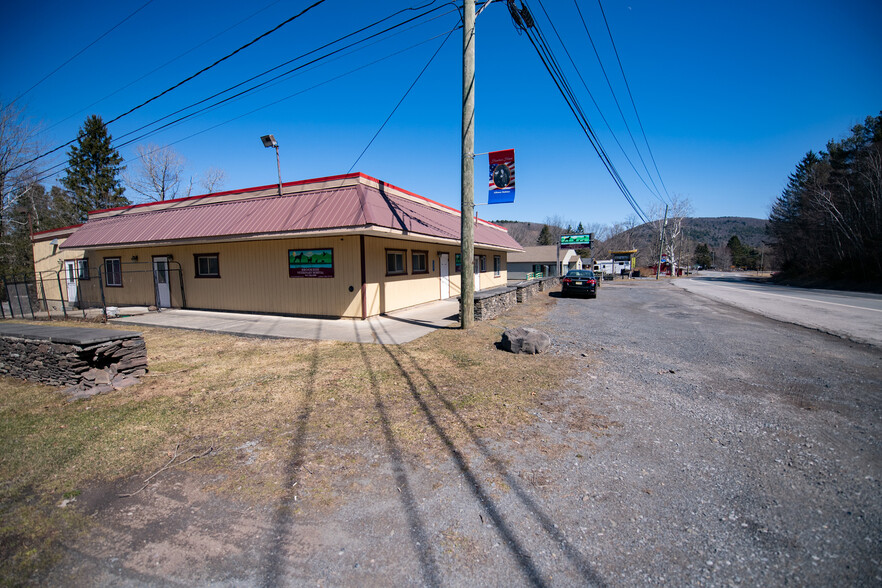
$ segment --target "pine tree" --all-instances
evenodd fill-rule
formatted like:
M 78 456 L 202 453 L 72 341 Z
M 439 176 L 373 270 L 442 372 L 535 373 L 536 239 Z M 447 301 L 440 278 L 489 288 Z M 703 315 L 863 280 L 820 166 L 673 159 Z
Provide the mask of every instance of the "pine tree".
M 88 117 L 78 135 L 77 142 L 69 151 L 69 164 L 66 177 L 61 180 L 62 185 L 71 193 L 69 216 L 77 221 L 85 221 L 89 211 L 128 205 L 130 201 L 123 195 L 124 191 L 120 175 L 124 169 L 122 163 L 123 159 L 112 145 L 112 139 L 98 114 Z
M 732 265 L 738 267 L 744 265 L 745 248 L 744 247 L 737 235 L 733 235 L 729 240 L 726 246 L 730 253 L 731 257 Z
M 551 232 L 548 225 L 543 225 L 537 240 L 537 245 L 549 245 L 554 244 L 552 240 Z
M 705 268 L 709 267 L 713 264 L 713 260 L 709 246 L 705 243 L 701 243 L 696 246 L 694 253 L 694 263 L 698 266 Z

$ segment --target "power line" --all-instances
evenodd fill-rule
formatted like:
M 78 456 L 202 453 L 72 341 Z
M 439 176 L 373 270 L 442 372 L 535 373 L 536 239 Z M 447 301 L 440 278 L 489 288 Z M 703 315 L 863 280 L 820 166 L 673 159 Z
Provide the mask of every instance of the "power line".
M 90 43 L 46 75 L 28 89 L 15 98 L 10 104 L 13 104 L 30 92 L 64 67 L 109 34 L 114 30 L 123 24 L 154 1 L 155 0 L 148 0 L 148 1 L 102 34 Z
M 405 48 L 400 49 L 382 57 L 304 89 L 298 91 L 222 122 L 191 134 L 165 145 L 166 147 L 174 145 L 239 119 L 275 105 L 322 86 L 363 70 L 376 64 L 406 52 L 430 42 L 445 35 L 449 36 L 450 32 L 435 35 Z M 33 181 L 38 183 L 67 170 L 67 162 L 63 162 L 50 167 L 39 173 Z M 153 133 L 148 133 L 136 139 L 128 142 L 120 146 L 125 146 L 139 139 L 144 138 Z M 461 25 L 454 28 L 453 31 L 461 29 Z M 57 169 L 63 167 L 65 169 Z
M 509 8 L 512 18 L 520 29 L 524 31 L 559 91 L 606 169 L 615 183 L 639 218 L 646 223 L 646 215 L 633 196 L 600 142 L 596 134 L 592 128 L 556 59 L 538 25 L 534 20 L 530 11 L 523 1 L 520 12 L 515 8 L 513 0 L 509 0 Z M 535 36 L 531 31 L 535 28 Z
M 230 58 L 293 21 L 302 16 L 317 6 L 325 2 L 327 0 L 318 0 L 311 5 L 245 44 L 200 70 L 161 92 L 146 100 L 140 104 L 104 123 L 105 128 L 112 123 L 117 121 L 156 100 L 162 96 L 174 90 Z M 66 143 L 56 147 L 40 155 L 9 170 L 12 171 L 41 159 L 70 145 L 78 139 L 74 138 Z
M 616 47 L 612 36 L 610 28 L 603 9 L 601 0 L 597 0 L 606 26 L 619 66 L 624 81 L 639 125 L 643 134 L 644 140 L 655 168 L 657 174 L 664 190 L 670 202 L 670 196 L 668 193 L 660 173 L 650 146 L 641 120 L 629 85 Z
M 204 112 L 264 87 L 291 74 L 365 42 L 378 37 L 428 15 L 440 9 L 442 5 L 380 31 L 327 53 L 307 62 L 285 71 L 270 78 L 207 106 L 171 121 L 118 146 L 122 147 Z M 435 3 L 434 1 L 415 8 L 403 9 L 373 23 L 300 55 L 197 101 L 192 103 L 173 112 L 117 137 L 121 139 L 146 129 L 174 116 L 220 96 L 283 67 L 376 26 L 406 11 L 422 9 Z M 439 18 L 453 11 L 452 9 L 431 19 Z
M 613 130 L 593 94 L 590 90 L 581 72 L 545 8 L 540 0 L 540 5 L 560 44 L 598 112 L 614 140 L 636 175 L 651 194 L 660 200 L 662 199 L 639 150 L 620 107 L 619 112 L 621 116 L 639 158 L 653 187 L 649 186 L 644 178 L 640 173 L 627 153 Z M 607 82 L 618 107 L 618 101 L 607 76 Z M 605 70 L 595 47 L 595 53 L 605 77 Z M 593 48 L 594 44 L 589 32 L 589 38 Z
M 651 183 L 654 189 L 654 195 L 660 200 L 664 202 L 643 157 L 624 114 L 617 96 L 614 90 L 599 53 L 588 28 L 581 10 L 578 5 L 578 1 L 574 0 L 574 4 L 593 50 L 614 101 L 636 152 Z
M 371 139 L 367 145 L 346 173 L 348 174 L 352 171 L 380 133 L 406 98 L 410 92 L 431 64 L 440 51 L 446 43 L 452 33 L 461 27 L 457 26 L 450 30 L 450 31 L 444 39 L 401 98 Z
M 122 148 L 154 134 L 162 130 L 173 126 L 183 121 L 197 116 L 241 97 L 255 89 L 283 77 L 291 71 L 279 75 L 253 87 L 218 101 L 163 125 L 134 138 L 117 145 L 116 148 Z M 434 39 L 442 35 L 437 35 L 425 41 L 421 42 L 404 49 L 395 52 L 383 58 L 374 61 L 366 65 L 372 65 L 390 57 L 404 52 Z M 310 90 L 360 70 L 367 66 L 362 66 L 325 82 L 320 83 L 307 89 Z M 307 90 L 296 92 L 287 98 L 303 93 Z M 142 129 L 155 123 L 151 123 L 140 128 Z M 319 60 L 314 60 L 305 65 L 314 63 Z M 264 107 L 246 113 L 250 114 Z M 284 99 L 271 103 L 270 105 L 280 102 Z M 132 133 L 128 133 L 122 137 L 127 136 Z M 301 67 L 290 70 L 293 71 Z
M 89 110 L 93 107 L 155 73 L 212 41 L 249 20 L 258 14 L 277 4 L 283 0 L 274 0 L 243 19 L 210 37 L 173 58 L 158 66 L 144 74 L 76 112 L 60 120 L 41 131 L 41 134 L 46 132 L 68 120 Z

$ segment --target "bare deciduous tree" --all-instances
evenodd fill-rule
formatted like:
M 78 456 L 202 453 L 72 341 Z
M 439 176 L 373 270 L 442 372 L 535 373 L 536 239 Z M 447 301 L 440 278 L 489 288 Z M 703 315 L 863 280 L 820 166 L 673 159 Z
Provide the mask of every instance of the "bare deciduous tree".
M 137 149 L 140 165 L 138 170 L 132 175 L 126 175 L 126 184 L 134 191 L 152 201 L 161 201 L 189 196 L 193 185 L 192 177 L 186 180 L 186 188 L 182 192 L 182 185 L 185 181 L 184 177 L 185 159 L 181 156 L 171 147 L 161 147 L 154 145 L 139 145 Z
M 510 236 L 523 246 L 531 246 L 535 244 L 536 239 L 535 234 L 528 223 L 519 223 L 510 225 L 507 227 Z
M 682 233 L 684 219 L 690 217 L 693 213 L 693 208 L 689 199 L 675 194 L 672 198 L 668 213 L 668 219 L 666 241 L 666 251 L 672 264 L 678 267 L 689 264 L 687 259 L 680 259 L 688 249 L 684 244 L 685 239 Z
M 204 172 L 201 184 L 207 193 L 213 193 L 223 189 L 226 179 L 226 173 L 221 168 L 210 167 Z
M 37 175 L 35 163 L 27 163 L 40 153 L 41 145 L 37 138 L 38 129 L 27 120 L 23 110 L 12 103 L 8 104 L 0 103 L 0 248 L 4 253 L 0 262 L 0 270 L 4 270 L 14 265 L 13 253 L 10 240 L 11 233 L 16 229 L 12 225 L 12 210 L 31 185 Z

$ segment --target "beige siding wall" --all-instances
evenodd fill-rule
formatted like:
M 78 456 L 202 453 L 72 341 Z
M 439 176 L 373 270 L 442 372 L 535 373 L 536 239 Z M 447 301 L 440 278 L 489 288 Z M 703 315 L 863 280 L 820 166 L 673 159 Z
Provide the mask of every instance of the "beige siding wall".
M 89 253 L 90 267 L 97 268 L 109 257 L 120 257 L 123 268 L 123 287 L 104 287 L 106 304 L 114 306 L 155 304 L 152 268 L 152 257 L 171 256 L 170 275 L 172 307 L 182 307 L 181 279 L 187 308 L 358 318 L 362 317 L 360 236 L 355 236 L 331 237 L 104 250 Z M 455 268 L 457 247 L 365 236 L 366 305 L 368 317 L 378 314 L 441 299 L 440 253 L 449 253 L 450 297 L 460 295 L 460 277 Z M 292 249 L 334 249 L 334 278 L 290 278 L 288 271 L 288 251 Z M 506 284 L 505 253 L 477 249 L 476 254 L 486 256 L 486 271 L 480 275 L 481 289 L 487 289 Z M 196 278 L 195 254 L 217 254 L 220 278 Z M 406 274 L 386 275 L 386 250 L 404 251 Z M 413 273 L 412 256 L 414 251 L 426 252 L 426 273 Z M 501 276 L 494 276 L 493 255 L 501 256 Z M 87 286 L 96 288 L 89 296 L 99 298 L 97 272 Z
M 455 266 L 455 258 L 460 251 L 459 247 L 430 244 L 391 239 L 366 238 L 366 270 L 368 286 L 368 315 L 388 312 L 436 300 L 441 299 L 440 262 L 440 253 L 448 253 L 449 259 L 450 297 L 458 297 L 461 292 L 461 277 Z M 479 279 L 482 291 L 507 284 L 505 253 L 481 249 L 476 249 L 476 255 L 486 255 L 486 271 L 481 273 Z M 401 250 L 405 252 L 406 273 L 402 275 L 386 276 L 386 254 L 388 250 Z M 427 273 L 413 274 L 412 255 L 414 251 L 427 251 Z M 501 257 L 501 271 L 499 276 L 494 276 L 493 263 L 494 254 Z
M 182 306 L 179 274 L 182 278 L 187 307 L 194 308 L 324 316 L 360 316 L 360 269 L 358 236 L 296 239 L 108 250 L 90 253 L 94 264 L 100 265 L 107 257 L 120 257 L 123 262 L 123 288 L 105 287 L 107 305 L 155 304 L 151 259 L 156 256 L 171 256 L 170 269 L 172 306 Z M 289 278 L 288 251 L 292 249 L 333 249 L 334 278 Z M 220 278 L 196 278 L 195 254 L 217 254 Z M 137 256 L 138 264 L 131 263 L 132 256 Z
M 68 299 L 66 291 L 66 280 L 64 270 L 64 261 L 69 260 L 77 260 L 86 258 L 85 252 L 81 250 L 61 250 L 60 246 L 65 240 L 62 236 L 56 245 L 52 245 L 50 239 L 33 243 L 33 249 L 35 272 L 38 284 L 42 283 L 46 298 L 51 301 L 59 301 Z M 59 291 L 59 281 L 64 292 Z

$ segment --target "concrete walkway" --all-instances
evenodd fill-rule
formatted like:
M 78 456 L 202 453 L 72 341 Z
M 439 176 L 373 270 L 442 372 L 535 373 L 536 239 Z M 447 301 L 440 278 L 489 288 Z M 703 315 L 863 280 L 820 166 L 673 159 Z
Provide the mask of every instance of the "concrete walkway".
M 272 338 L 289 338 L 387 344 L 400 344 L 409 342 L 440 328 L 458 328 L 459 303 L 457 299 L 448 299 L 418 306 L 363 320 L 351 319 L 307 318 L 206 311 L 171 309 L 134 316 L 111 319 L 113 323 L 188 329 L 248 336 Z

